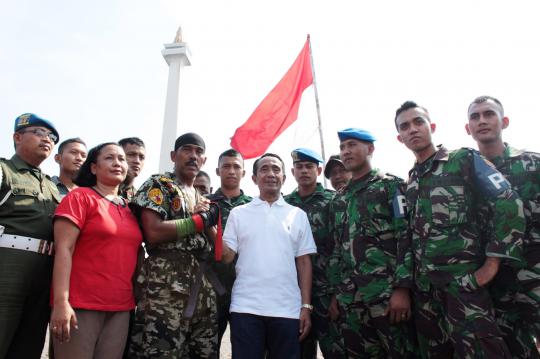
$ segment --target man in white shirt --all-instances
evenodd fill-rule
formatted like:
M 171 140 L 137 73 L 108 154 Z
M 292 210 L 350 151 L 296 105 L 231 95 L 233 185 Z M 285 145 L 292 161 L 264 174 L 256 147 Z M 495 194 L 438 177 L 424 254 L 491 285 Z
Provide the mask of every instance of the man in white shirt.
M 286 203 L 281 195 L 281 188 L 285 179 L 284 164 L 280 157 L 274 154 L 266 153 L 254 162 L 252 179 L 259 188 L 260 195 L 248 204 L 237 207 L 231 211 L 223 238 L 224 242 L 223 260 L 230 263 L 238 253 L 236 268 L 237 277 L 233 287 L 230 310 L 231 314 L 231 336 L 233 359 L 252 359 L 263 358 L 266 349 L 269 359 L 277 358 L 282 359 L 300 357 L 300 341 L 306 337 L 311 327 L 311 291 L 312 271 L 310 255 L 317 252 L 307 215 L 300 209 Z

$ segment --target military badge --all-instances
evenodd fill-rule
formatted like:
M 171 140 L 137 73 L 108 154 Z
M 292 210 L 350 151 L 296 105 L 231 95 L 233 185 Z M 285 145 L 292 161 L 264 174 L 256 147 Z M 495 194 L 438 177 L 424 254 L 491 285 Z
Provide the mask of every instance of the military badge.
M 173 199 L 171 204 L 172 208 L 175 212 L 178 212 L 182 206 L 182 202 L 181 198 L 177 196 Z
M 163 195 L 162 191 L 158 188 L 154 188 L 150 190 L 149 189 L 148 196 L 149 200 L 158 205 L 161 205 L 163 202 Z
M 17 127 L 21 127 L 26 126 L 29 124 L 29 120 L 31 116 L 31 114 L 26 114 L 19 116 L 17 120 Z
M 163 176 L 161 177 L 160 177 L 159 181 L 166 183 L 169 182 L 173 182 L 173 180 L 167 177 Z

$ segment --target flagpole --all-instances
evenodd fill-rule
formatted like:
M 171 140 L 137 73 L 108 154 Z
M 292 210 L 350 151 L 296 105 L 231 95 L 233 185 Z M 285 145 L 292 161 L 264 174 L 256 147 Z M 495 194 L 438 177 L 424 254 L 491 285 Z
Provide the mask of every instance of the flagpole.
M 326 163 L 326 158 L 324 145 L 321 116 L 319 101 L 314 65 L 311 44 L 310 36 L 308 33 L 307 38 L 309 45 L 309 50 L 312 73 L 314 92 L 317 112 L 318 122 L 318 128 L 319 132 L 321 149 L 321 153 L 323 160 L 323 167 Z M 327 188 L 327 179 L 323 174 L 324 187 Z

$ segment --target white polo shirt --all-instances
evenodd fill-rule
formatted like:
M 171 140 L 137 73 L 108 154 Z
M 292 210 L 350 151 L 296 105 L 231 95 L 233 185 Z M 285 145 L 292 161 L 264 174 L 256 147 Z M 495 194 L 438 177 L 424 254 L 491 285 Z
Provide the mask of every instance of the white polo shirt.
M 299 208 L 290 205 L 280 196 L 279 200 L 270 205 L 256 196 L 251 203 L 236 207 L 230 212 L 224 234 L 223 239 L 229 248 L 238 253 L 238 259 L 236 265 L 236 279 L 233 286 L 230 311 L 240 313 L 246 313 L 264 316 L 289 318 L 298 319 L 301 311 L 301 297 L 295 261 L 296 257 L 308 254 L 316 253 L 316 247 L 306 213 Z

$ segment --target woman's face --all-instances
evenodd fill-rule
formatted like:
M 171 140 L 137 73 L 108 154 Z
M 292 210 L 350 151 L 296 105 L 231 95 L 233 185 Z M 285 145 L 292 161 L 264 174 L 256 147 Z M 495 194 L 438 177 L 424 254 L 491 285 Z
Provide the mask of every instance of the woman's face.
M 115 145 L 108 145 L 102 148 L 96 160 L 96 163 L 91 164 L 91 170 L 94 175 L 96 175 L 97 183 L 99 183 L 111 186 L 116 186 L 123 182 L 127 174 L 128 165 L 122 147 Z

